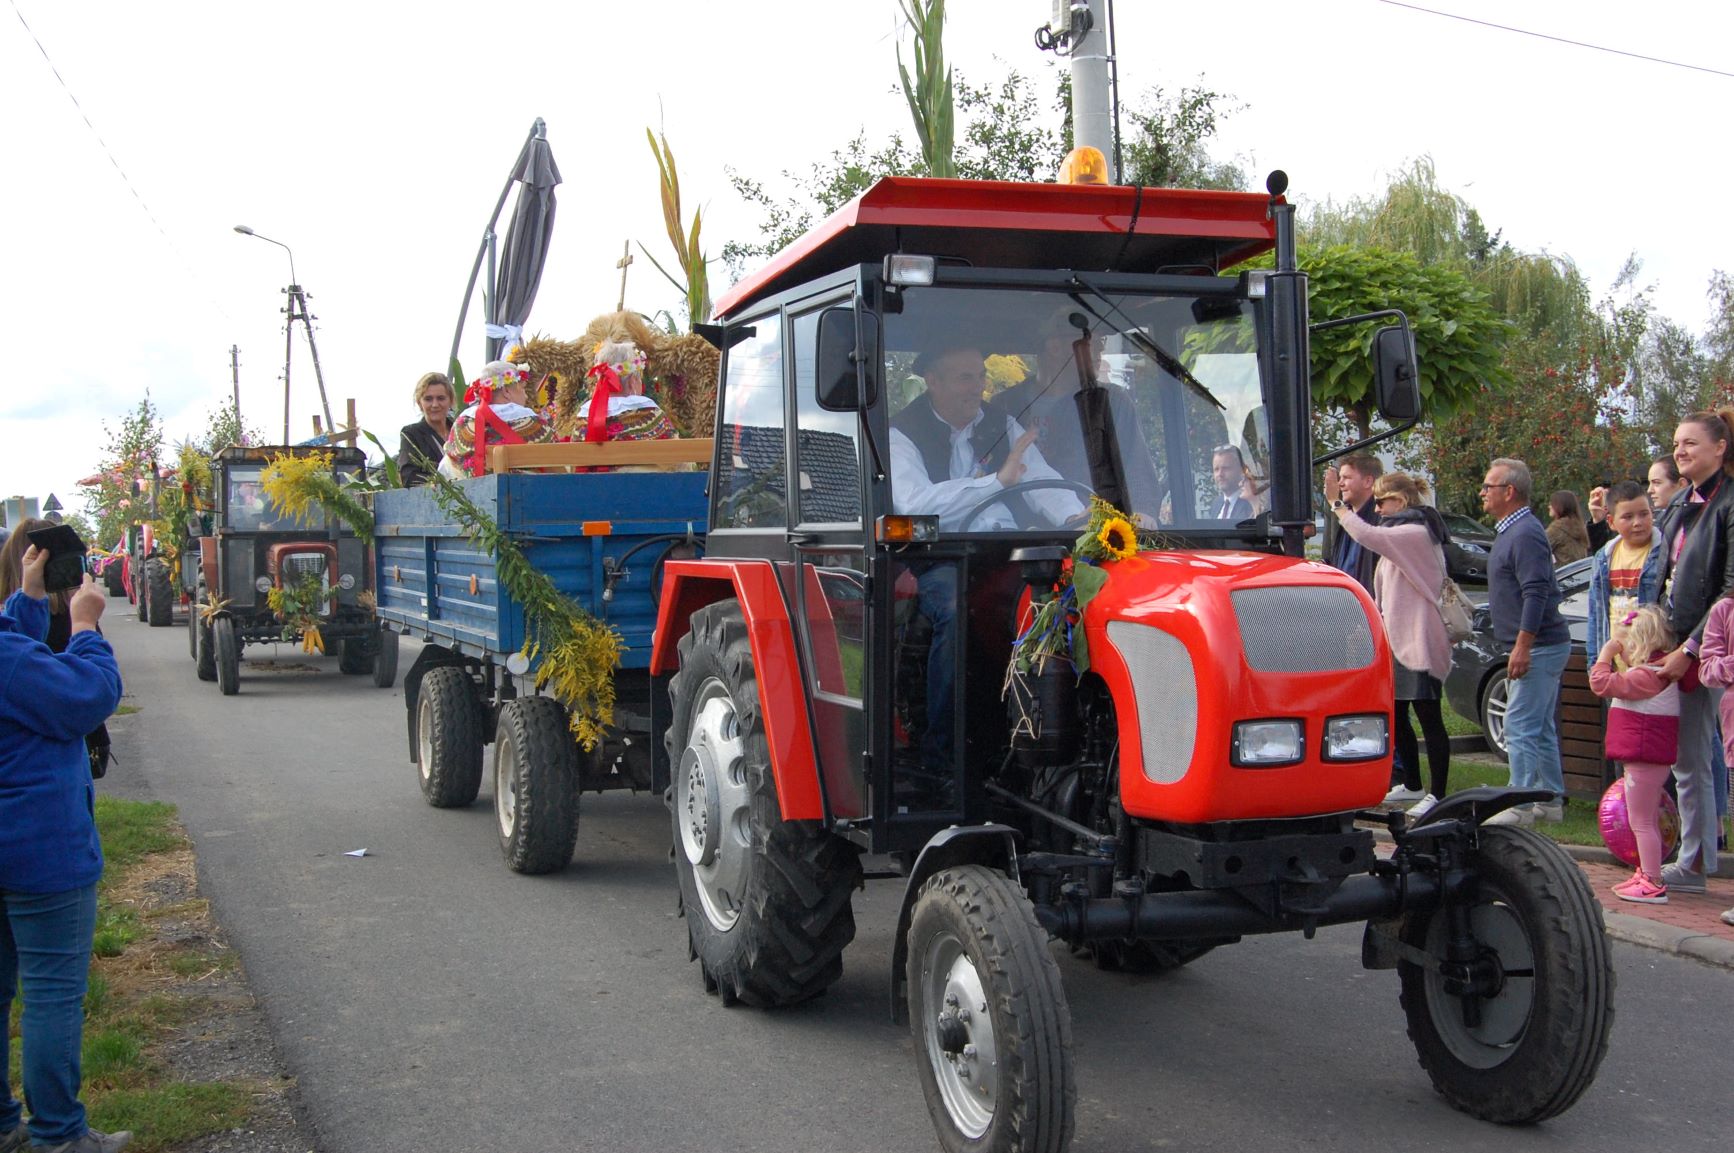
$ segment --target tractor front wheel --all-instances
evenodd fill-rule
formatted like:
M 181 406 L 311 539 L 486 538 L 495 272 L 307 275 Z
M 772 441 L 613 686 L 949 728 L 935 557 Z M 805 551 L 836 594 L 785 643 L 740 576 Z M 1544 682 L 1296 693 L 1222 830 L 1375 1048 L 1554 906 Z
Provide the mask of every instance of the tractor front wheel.
M 676 866 L 691 955 L 700 963 L 706 988 L 719 994 L 726 1005 L 738 1001 L 759 1007 L 789 1006 L 820 994 L 842 975 L 842 953 L 855 934 L 850 898 L 862 879 L 858 848 L 815 823 L 782 820 L 759 702 L 758 683 L 748 634 L 738 604 L 723 602 L 699 610 L 679 645 L 680 669 L 671 683 L 672 719 L 667 739 L 673 769 L 672 802 Z
M 196 672 L 198 679 L 206 682 L 218 680 L 218 675 L 212 624 L 203 619 L 199 606 L 196 602 L 190 610 Z
M 1482 827 L 1474 863 L 1479 880 L 1476 902 L 1461 910 L 1469 933 L 1468 973 L 1475 992 L 1462 993 L 1462 971 L 1445 967 L 1452 941 L 1452 912 L 1446 905 L 1402 922 L 1402 942 L 1427 954 L 1430 963 L 1400 962 L 1401 1000 L 1421 1065 L 1449 1105 L 1484 1120 L 1511 1125 L 1537 1123 L 1567 1110 L 1592 1082 L 1605 1052 L 1613 1015 L 1614 976 L 1600 905 L 1577 864 L 1552 840 L 1520 827 Z
M 523 875 L 556 872 L 572 861 L 579 821 L 577 747 L 563 705 L 548 697 L 525 697 L 512 700 L 501 709 L 494 744 L 494 804 L 499 840 L 508 868 Z
M 418 767 L 422 792 L 428 804 L 442 808 L 464 807 L 473 803 L 479 792 L 483 766 L 484 711 L 471 678 L 463 668 L 451 665 L 432 668 L 420 681 L 417 711 Z
M 237 695 L 239 688 L 239 664 L 241 644 L 232 619 L 226 616 L 217 618 L 211 625 L 211 636 L 213 644 L 216 679 L 222 695 Z
M 940 871 L 924 883 L 911 910 L 906 971 L 910 1018 L 922 1090 L 942 1147 L 952 1153 L 1059 1153 L 1071 1140 L 1076 1095 L 1070 1020 L 1057 965 L 1025 893 L 1003 874 L 981 865 L 964 865 Z
M 170 627 L 173 622 L 173 608 L 175 596 L 171 572 L 168 565 L 158 558 L 147 562 L 145 567 L 146 581 L 146 594 L 148 601 L 148 622 L 151 627 Z

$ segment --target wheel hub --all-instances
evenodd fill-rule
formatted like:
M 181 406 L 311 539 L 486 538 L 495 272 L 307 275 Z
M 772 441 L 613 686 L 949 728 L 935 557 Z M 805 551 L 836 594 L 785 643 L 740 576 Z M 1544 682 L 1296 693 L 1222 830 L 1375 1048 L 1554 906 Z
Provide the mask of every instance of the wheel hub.
M 515 830 L 516 818 L 516 765 L 515 748 L 508 739 L 496 742 L 494 793 L 494 798 L 497 820 L 502 837 L 511 838 Z
M 717 856 L 717 833 L 721 827 L 720 798 L 717 786 L 718 772 L 711 749 L 707 746 L 690 745 L 683 754 L 680 767 L 683 780 L 681 794 L 684 799 L 680 813 L 683 846 L 689 861 L 695 866 L 710 866 Z
M 738 920 L 748 880 L 752 850 L 751 799 L 738 714 L 727 686 L 714 677 L 701 686 L 694 707 L 687 743 L 675 774 L 675 820 L 683 854 L 690 865 L 704 914 L 717 930 L 727 932 Z
M 933 1073 L 951 1121 L 968 1139 L 981 1138 L 993 1121 L 997 1096 L 997 1046 L 983 982 L 972 960 L 957 937 L 944 933 L 930 942 L 922 968 L 923 1006 L 928 1015 L 926 1034 Z

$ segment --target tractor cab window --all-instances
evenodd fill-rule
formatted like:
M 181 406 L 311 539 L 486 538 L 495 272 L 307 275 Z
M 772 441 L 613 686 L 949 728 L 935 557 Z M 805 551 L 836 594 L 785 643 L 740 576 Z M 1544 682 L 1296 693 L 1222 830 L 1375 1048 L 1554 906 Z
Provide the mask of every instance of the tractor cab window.
M 1024 531 L 1053 533 L 1082 517 L 1092 489 L 1091 446 L 1111 423 L 1123 468 L 1130 511 L 1146 526 L 1201 527 L 1252 518 L 1268 507 L 1269 456 L 1252 309 L 1236 297 L 935 287 L 906 289 L 902 311 L 885 317 L 883 369 L 891 415 L 891 463 L 895 512 L 938 515 L 942 532 Z M 1080 405 L 1080 356 L 1106 400 Z
M 718 437 L 720 441 L 712 523 L 717 528 L 784 527 L 787 523 L 788 495 L 785 432 L 783 343 L 779 316 L 774 313 L 745 323 L 754 333 L 726 351 Z
M 233 468 L 228 471 L 225 498 L 225 526 L 232 530 L 248 532 L 286 530 L 300 526 L 284 511 L 267 497 L 261 479 L 262 467 Z

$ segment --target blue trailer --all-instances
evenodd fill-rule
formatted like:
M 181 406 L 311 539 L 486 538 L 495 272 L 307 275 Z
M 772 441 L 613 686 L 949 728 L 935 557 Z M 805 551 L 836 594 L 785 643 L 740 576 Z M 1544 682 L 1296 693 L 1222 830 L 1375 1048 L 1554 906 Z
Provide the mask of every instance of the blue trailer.
M 495 473 L 460 482 L 470 500 L 487 513 L 563 594 L 618 631 L 625 647 L 615 677 L 615 724 L 593 751 L 582 750 L 568 728 L 565 706 L 534 690 L 537 657 L 526 657 L 526 612 L 499 580 L 495 557 L 477 548 L 425 487 L 381 492 L 374 499 L 378 615 L 384 626 L 423 641 L 423 649 L 404 678 L 410 758 L 418 767 L 423 797 L 435 807 L 464 807 L 476 801 L 482 777 L 484 744 L 494 744 L 493 791 L 499 837 L 509 868 L 536 874 L 564 868 L 574 852 L 580 791 L 625 788 L 662 792 L 669 772 L 659 733 L 666 723 L 667 693 L 653 694 L 649 668 L 662 565 L 666 559 L 695 556 L 703 549 L 707 472 L 596 472 L 567 474 Z

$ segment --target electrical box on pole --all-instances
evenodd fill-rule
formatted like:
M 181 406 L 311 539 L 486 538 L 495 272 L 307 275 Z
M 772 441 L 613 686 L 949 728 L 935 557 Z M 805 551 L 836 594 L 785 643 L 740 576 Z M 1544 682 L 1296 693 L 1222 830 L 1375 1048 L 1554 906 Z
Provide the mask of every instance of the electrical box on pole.
M 1053 0 L 1051 22 L 1035 32 L 1037 48 L 1070 58 L 1074 147 L 1093 147 L 1111 162 L 1110 182 L 1117 183 L 1120 177 L 1115 140 L 1114 97 L 1111 82 L 1108 5 L 1112 0 Z

